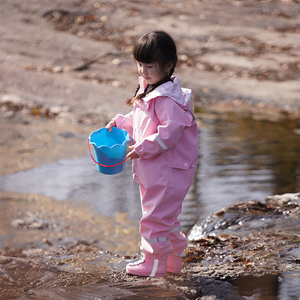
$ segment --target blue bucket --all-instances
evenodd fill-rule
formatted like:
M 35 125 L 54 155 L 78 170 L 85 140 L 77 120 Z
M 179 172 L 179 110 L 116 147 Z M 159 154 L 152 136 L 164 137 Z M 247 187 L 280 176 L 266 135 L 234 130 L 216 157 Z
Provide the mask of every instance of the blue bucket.
M 90 134 L 89 139 L 89 145 L 93 144 L 96 160 L 95 161 L 90 152 L 91 157 L 97 164 L 97 168 L 101 173 L 111 175 L 119 173 L 123 171 L 125 165 L 126 157 L 126 149 L 127 143 L 130 139 L 128 132 L 122 129 L 113 126 L 110 133 L 107 128 L 102 128 Z M 89 148 L 90 151 L 90 145 Z

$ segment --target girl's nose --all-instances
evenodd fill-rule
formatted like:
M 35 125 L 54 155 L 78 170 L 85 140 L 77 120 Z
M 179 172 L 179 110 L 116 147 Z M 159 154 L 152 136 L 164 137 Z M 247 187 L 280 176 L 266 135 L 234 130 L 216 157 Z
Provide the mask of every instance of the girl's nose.
M 144 65 L 142 68 L 142 73 L 145 74 L 147 73 L 147 69 Z

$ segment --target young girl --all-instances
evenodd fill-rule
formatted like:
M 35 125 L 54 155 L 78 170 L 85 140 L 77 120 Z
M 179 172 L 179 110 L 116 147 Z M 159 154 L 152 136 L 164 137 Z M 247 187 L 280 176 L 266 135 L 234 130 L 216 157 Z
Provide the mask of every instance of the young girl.
M 172 76 L 177 62 L 177 51 L 173 39 L 163 31 L 152 31 L 139 39 L 133 47 L 133 56 L 136 61 L 139 75 L 139 84 L 135 97 L 127 101 L 127 105 L 133 105 L 133 111 L 126 115 L 117 115 L 106 126 L 109 131 L 115 126 L 126 130 L 133 137 L 135 144 L 129 147 L 128 159 L 133 160 L 133 178 L 139 183 L 143 216 L 140 221 L 141 247 L 144 255 L 142 260 L 126 265 L 126 272 L 133 275 L 157 277 L 164 277 L 167 272 L 180 273 L 182 265 L 182 257 L 187 244 L 187 239 L 180 230 L 180 224 L 177 218 L 181 211 L 183 201 L 192 183 L 196 170 L 198 158 L 198 130 L 192 111 L 190 102 L 191 96 L 191 90 L 181 88 L 177 77 Z

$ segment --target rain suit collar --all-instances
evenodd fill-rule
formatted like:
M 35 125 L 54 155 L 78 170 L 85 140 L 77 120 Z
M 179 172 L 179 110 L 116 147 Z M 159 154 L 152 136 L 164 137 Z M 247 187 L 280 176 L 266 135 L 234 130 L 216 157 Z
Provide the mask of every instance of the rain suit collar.
M 147 102 L 154 98 L 161 96 L 169 97 L 176 102 L 182 105 L 186 106 L 190 100 L 191 99 L 192 91 L 189 89 L 181 88 L 180 84 L 179 83 L 178 77 L 174 76 L 171 77 L 172 80 L 164 83 L 159 86 L 152 91 L 143 98 L 144 101 Z M 140 89 L 138 93 L 139 94 L 144 92 L 148 84 L 147 83 L 144 79 L 143 77 L 139 77 Z

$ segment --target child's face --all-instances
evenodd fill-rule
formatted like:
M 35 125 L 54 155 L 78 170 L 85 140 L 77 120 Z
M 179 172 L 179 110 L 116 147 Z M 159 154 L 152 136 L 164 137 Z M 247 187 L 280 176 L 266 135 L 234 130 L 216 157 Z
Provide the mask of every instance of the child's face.
M 143 77 L 147 83 L 152 85 L 157 83 L 162 80 L 167 76 L 168 71 L 166 70 L 160 70 L 159 65 L 156 63 L 145 63 L 137 62 L 138 70 L 139 75 Z

